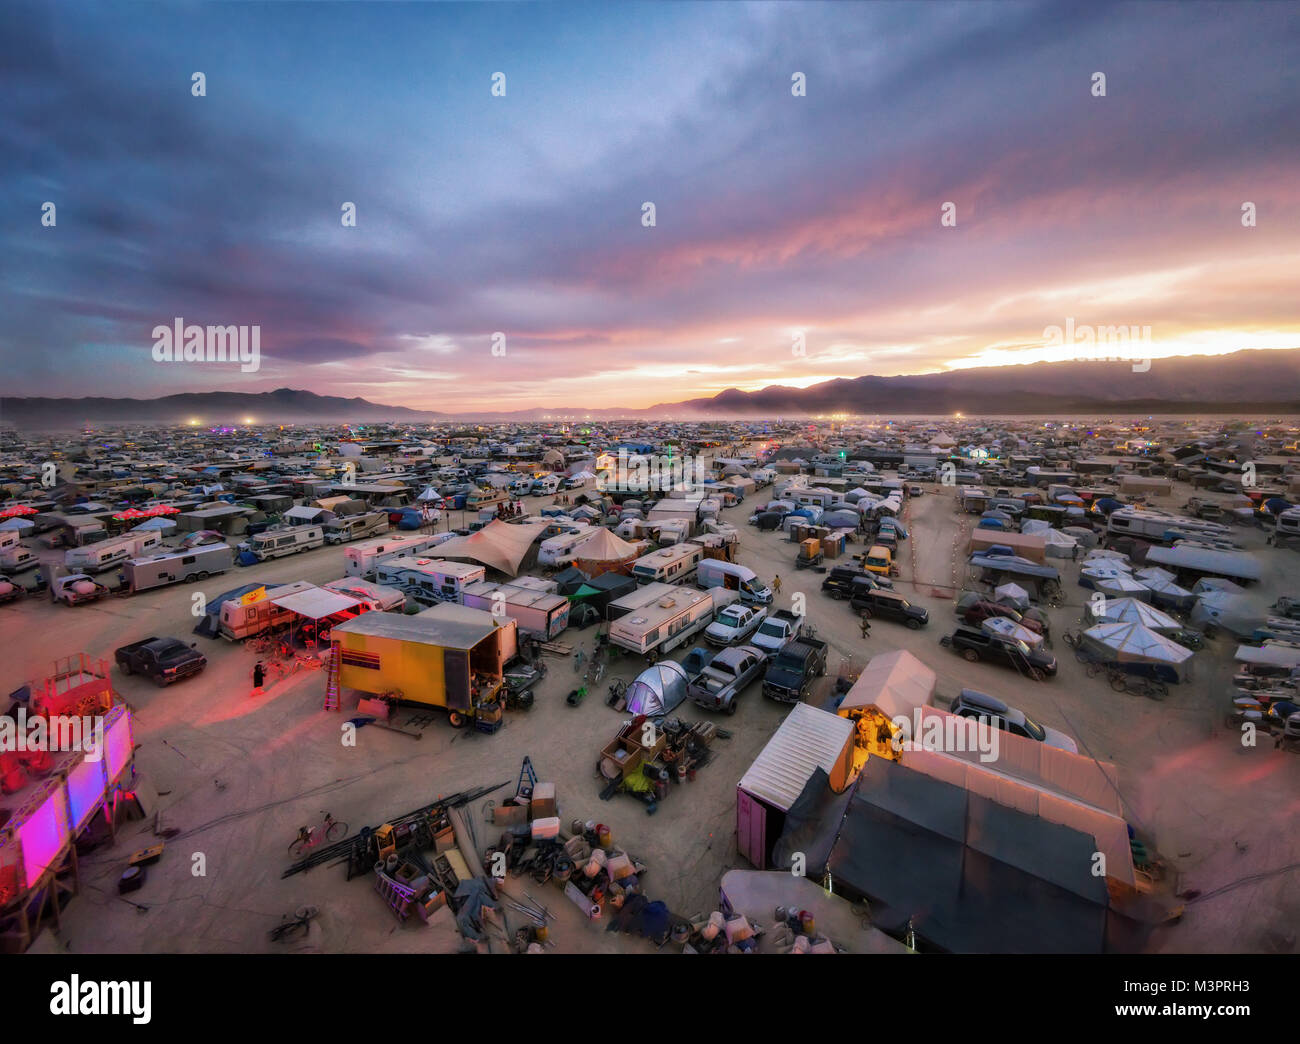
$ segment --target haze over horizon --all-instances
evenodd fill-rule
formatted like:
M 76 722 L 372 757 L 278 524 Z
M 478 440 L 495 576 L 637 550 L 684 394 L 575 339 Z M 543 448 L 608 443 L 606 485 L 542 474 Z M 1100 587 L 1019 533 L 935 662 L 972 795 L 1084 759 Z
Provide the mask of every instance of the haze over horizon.
M 1292 6 L 943 4 L 480 5 L 261 4 L 110 7 L 60 2 L 0 10 L 0 166 L 6 186 L 0 240 L 0 345 L 8 396 L 160 396 L 182 392 L 291 388 L 444 412 L 584 407 L 637 409 L 739 389 L 1071 359 L 1079 349 L 1043 346 L 1047 326 L 1151 326 L 1149 357 L 1300 347 L 1300 138 L 1296 134 L 1300 17 Z M 262 368 L 154 362 L 152 329 L 177 317 L 193 323 L 261 326 Z M 342 203 L 357 204 L 356 228 L 340 225 Z M 940 227 L 941 206 L 955 203 L 957 227 Z M 43 202 L 57 204 L 57 226 L 41 226 Z M 1091 96 L 1093 72 L 1107 74 L 1106 97 Z M 1244 201 L 1256 204 L 1258 226 L 1242 227 Z M 206 75 L 206 97 L 191 95 L 193 72 Z M 793 73 L 807 76 L 806 97 L 791 95 Z M 656 204 L 656 226 L 642 227 L 645 201 Z M 495 72 L 506 74 L 506 96 L 491 95 Z M 506 356 L 492 354 L 494 332 L 506 334 Z

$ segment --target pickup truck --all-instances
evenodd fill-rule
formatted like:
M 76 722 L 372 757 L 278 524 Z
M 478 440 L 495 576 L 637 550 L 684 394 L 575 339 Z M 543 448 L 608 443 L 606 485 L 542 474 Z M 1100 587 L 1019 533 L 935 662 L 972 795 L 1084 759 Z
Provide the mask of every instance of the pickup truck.
M 69 605 L 75 605 L 95 601 L 110 594 L 110 588 L 96 582 L 87 574 L 79 573 L 56 578 L 50 588 L 51 600 Z
M 862 586 L 892 589 L 892 583 L 889 579 L 853 566 L 837 566 L 832 567 L 822 583 L 821 590 L 831 598 L 837 600 L 853 596 Z
M 828 643 L 811 637 L 801 637 L 787 643 L 770 662 L 763 680 L 762 690 L 764 695 L 781 702 L 796 703 L 804 700 L 814 678 L 824 675 L 826 670 Z
M 704 637 L 709 644 L 717 646 L 732 646 L 744 643 L 759 627 L 767 614 L 767 610 L 748 607 L 737 602 L 725 607 L 705 630 Z
M 777 610 L 764 620 L 751 640 L 751 644 L 770 656 L 774 655 L 792 639 L 798 637 L 802 629 L 802 618 L 786 610 Z
M 768 660 L 767 654 L 751 645 L 728 648 L 720 652 L 688 686 L 687 695 L 696 704 L 707 709 L 724 711 L 728 714 L 736 713 L 740 693 L 754 681 L 762 677 Z
M 1007 636 L 988 633 L 980 629 L 959 625 L 952 635 L 941 638 L 941 644 L 958 652 L 970 663 L 987 660 L 1001 662 L 1038 682 L 1057 673 L 1057 665 L 1055 658 L 1039 648 L 1031 648 L 1023 642 Z
M 875 617 L 903 622 L 908 628 L 915 630 L 928 624 L 929 619 L 928 612 L 925 608 L 913 605 L 897 592 L 873 589 L 855 593 L 850 602 L 850 607 L 864 617 Z
M 150 677 L 161 687 L 198 673 L 206 667 L 208 659 L 192 647 L 175 638 L 151 637 L 116 649 L 115 655 L 116 662 L 124 674 L 140 674 Z

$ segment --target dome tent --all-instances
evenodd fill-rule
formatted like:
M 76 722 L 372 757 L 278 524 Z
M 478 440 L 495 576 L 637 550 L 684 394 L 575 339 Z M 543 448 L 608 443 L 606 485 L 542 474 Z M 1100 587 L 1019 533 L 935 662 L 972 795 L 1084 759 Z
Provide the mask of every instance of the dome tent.
M 642 715 L 652 718 L 667 714 L 686 699 L 688 680 L 685 670 L 674 661 L 661 661 L 643 671 L 629 686 L 626 692 L 627 714 Z

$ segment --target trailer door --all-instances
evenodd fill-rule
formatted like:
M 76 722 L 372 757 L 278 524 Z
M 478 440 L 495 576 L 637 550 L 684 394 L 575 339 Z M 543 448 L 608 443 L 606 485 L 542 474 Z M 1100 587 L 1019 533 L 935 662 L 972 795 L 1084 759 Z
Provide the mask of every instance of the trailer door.
M 766 869 L 766 825 L 765 806 L 739 787 L 737 793 L 737 845 L 738 853 L 747 859 L 758 869 L 762 870 Z
M 465 650 L 443 649 L 443 668 L 447 709 L 466 711 L 470 710 L 470 653 Z

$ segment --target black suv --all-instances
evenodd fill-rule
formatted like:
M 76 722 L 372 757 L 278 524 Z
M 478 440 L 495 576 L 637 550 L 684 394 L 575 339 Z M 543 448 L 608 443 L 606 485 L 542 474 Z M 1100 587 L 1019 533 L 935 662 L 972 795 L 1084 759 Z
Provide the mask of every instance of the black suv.
M 891 588 L 893 583 L 886 578 L 866 570 L 852 566 L 839 565 L 831 568 L 822 583 L 821 590 L 832 598 L 838 600 L 854 597 L 865 588 Z
M 961 653 L 966 660 L 973 663 L 983 660 L 996 661 L 1015 668 L 1035 680 L 1056 675 L 1057 665 L 1055 658 L 1040 648 L 1033 648 L 1014 638 L 986 632 L 978 628 L 958 626 L 953 634 L 942 639 L 942 644 Z
M 850 603 L 851 608 L 865 617 L 879 617 L 898 621 L 915 630 L 929 623 L 928 610 L 911 604 L 900 594 L 892 591 L 877 589 L 865 589 L 861 587 L 854 591 Z

